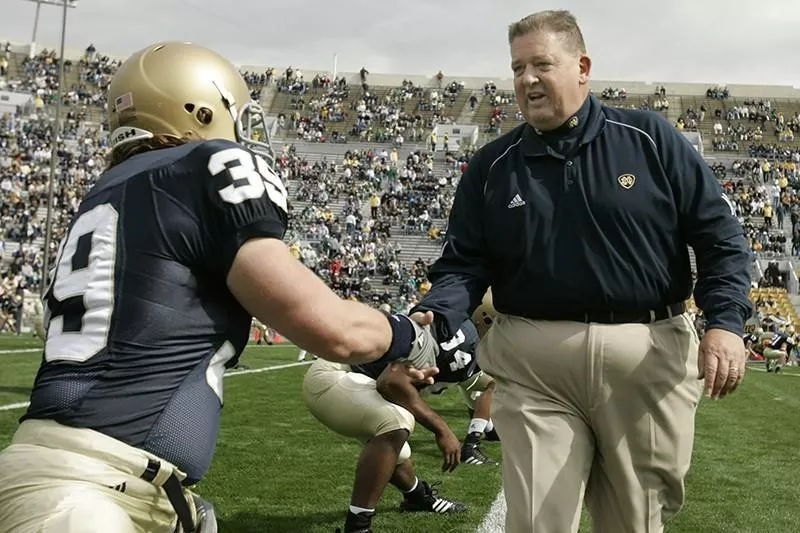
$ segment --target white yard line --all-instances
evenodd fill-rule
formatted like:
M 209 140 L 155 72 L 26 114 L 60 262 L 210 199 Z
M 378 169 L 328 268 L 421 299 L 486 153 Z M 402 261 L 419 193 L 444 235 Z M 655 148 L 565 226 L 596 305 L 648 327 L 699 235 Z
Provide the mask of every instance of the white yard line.
M 476 533 L 503 533 L 505 530 L 506 504 L 502 487 L 491 505 L 484 519 L 478 528 Z
M 0 355 L 11 354 L 26 353 L 41 352 L 43 348 L 27 348 L 23 349 L 12 349 L 0 350 Z
M 800 374 L 789 372 L 782 371 L 779 375 L 793 377 L 800 377 Z M 748 366 L 748 371 L 754 371 L 767 373 L 765 368 L 756 368 Z
M 312 364 L 310 360 L 305 362 L 300 362 L 278 365 L 271 366 L 260 368 L 234 371 L 224 374 L 225 378 L 234 376 L 261 373 L 274 370 L 278 370 Z M 0 406 L 0 412 L 29 407 L 30 402 L 20 402 Z
M 17 409 L 20 409 L 28 407 L 30 403 L 28 402 L 21 402 L 19 403 L 14 403 L 1 406 L 0 407 L 0 411 L 5 411 Z
M 0 350 L 0 355 L 9 354 L 29 353 L 38 352 L 42 352 L 43 346 L 38 348 L 28 348 L 8 349 Z M 272 348 L 295 347 L 295 345 L 289 344 L 283 343 L 285 344 L 269 345 L 264 344 L 262 345 L 248 345 L 245 349 Z

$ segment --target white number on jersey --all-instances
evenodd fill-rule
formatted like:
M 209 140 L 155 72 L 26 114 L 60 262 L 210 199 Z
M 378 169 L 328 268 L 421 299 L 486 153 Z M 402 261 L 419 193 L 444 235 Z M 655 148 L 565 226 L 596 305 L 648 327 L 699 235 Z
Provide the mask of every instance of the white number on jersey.
M 469 353 L 458 350 L 453 354 L 453 360 L 449 365 L 452 372 L 455 372 L 464 368 L 468 366 L 474 357 Z
M 235 355 L 235 349 L 232 343 L 226 341 L 213 356 L 210 361 L 205 374 L 207 383 L 215 393 L 219 399 L 221 404 L 223 403 L 223 381 L 226 363 L 232 359 Z
M 238 204 L 246 200 L 258 199 L 266 192 L 273 203 L 281 208 L 284 212 L 288 212 L 287 203 L 287 191 L 280 179 L 260 156 L 248 152 L 241 148 L 229 148 L 212 154 L 208 164 L 208 169 L 212 176 L 216 176 L 226 171 L 229 173 L 232 183 L 220 190 L 219 194 L 224 201 L 233 204 Z
M 458 346 L 465 341 L 465 335 L 460 328 L 456 333 L 450 340 L 440 343 L 441 348 L 447 351 L 454 349 Z
M 115 297 L 115 274 L 117 243 L 118 211 L 109 204 L 101 204 L 80 216 L 75 222 L 62 244 L 54 270 L 54 277 L 51 283 L 52 297 L 56 302 L 47 312 L 48 317 L 45 356 L 46 361 L 64 360 L 78 362 L 85 362 L 106 347 Z

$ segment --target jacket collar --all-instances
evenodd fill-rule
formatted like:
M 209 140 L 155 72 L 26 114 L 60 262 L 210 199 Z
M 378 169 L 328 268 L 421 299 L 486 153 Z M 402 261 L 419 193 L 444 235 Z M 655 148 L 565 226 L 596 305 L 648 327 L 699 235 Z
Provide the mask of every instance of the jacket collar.
M 560 153 L 557 147 L 570 139 L 574 139 L 572 151 L 590 142 L 597 137 L 605 125 L 606 118 L 603 112 L 603 104 L 590 94 L 579 110 L 556 130 L 549 132 L 541 132 L 529 124 L 523 128 L 522 137 L 523 152 L 525 156 L 535 157 L 546 156 L 564 157 L 568 154 Z

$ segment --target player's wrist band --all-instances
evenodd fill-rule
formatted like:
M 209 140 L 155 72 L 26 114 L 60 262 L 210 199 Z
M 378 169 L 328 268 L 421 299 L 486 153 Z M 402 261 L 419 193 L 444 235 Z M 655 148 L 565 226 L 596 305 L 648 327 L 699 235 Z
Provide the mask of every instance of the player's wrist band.
M 415 337 L 415 330 L 410 320 L 407 316 L 400 314 L 386 315 L 392 330 L 392 340 L 389 348 L 379 360 L 389 362 L 408 357 L 413 342 Z

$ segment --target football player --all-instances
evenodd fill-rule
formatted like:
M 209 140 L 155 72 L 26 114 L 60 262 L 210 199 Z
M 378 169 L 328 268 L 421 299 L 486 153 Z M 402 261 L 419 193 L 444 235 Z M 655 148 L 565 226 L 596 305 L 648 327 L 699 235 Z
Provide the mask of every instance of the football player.
M 750 357 L 754 358 L 754 360 L 760 360 L 763 356 L 763 328 L 760 326 L 755 326 L 751 331 L 747 332 L 743 335 L 743 341 Z
M 763 353 L 767 372 L 774 372 L 777 374 L 781 372 L 782 367 L 786 365 L 788 358 L 795 344 L 792 336 L 786 330 L 785 326 L 781 326 L 774 333 L 768 334 L 763 338 Z
M 252 327 L 256 329 L 258 332 L 257 344 L 264 342 L 268 345 L 273 345 L 274 334 L 270 328 L 254 317 L 253 316 L 252 323 Z
M 458 385 L 466 401 L 471 420 L 468 427 L 466 436 L 462 442 L 460 459 L 462 463 L 470 465 L 496 465 L 497 463 L 485 455 L 480 447 L 481 439 L 485 437 L 487 441 L 499 441 L 499 437 L 494 429 L 491 419 L 491 405 L 494 388 L 494 380 L 489 375 L 482 371 L 478 371 L 475 375 L 468 380 Z
M 443 456 L 443 471 L 453 471 L 459 463 L 461 443 L 443 418 L 425 402 L 413 377 L 414 368 L 423 368 L 434 365 L 439 369 L 432 387 L 438 387 L 440 383 L 457 384 L 471 378 L 476 372 L 474 350 L 478 340 L 475 326 L 467 320 L 452 338 L 440 343 L 435 359 L 415 358 L 395 363 L 381 361 L 362 365 L 350 365 L 320 360 L 313 362 L 304 379 L 302 397 L 313 416 L 336 433 L 366 443 L 357 464 L 351 501 L 344 525 L 344 533 L 369 533 L 376 507 L 387 485 L 391 484 L 404 494 L 399 509 L 408 512 L 458 513 L 466 510 L 466 505 L 441 497 L 430 484 L 416 476 L 408 441 L 417 421 L 432 432 Z
M 224 369 L 235 364 L 247 342 L 252 317 L 277 329 L 298 345 L 326 359 L 354 364 L 432 356 L 436 346 L 430 333 L 402 315 L 387 316 L 366 305 L 341 299 L 292 255 L 282 241 L 287 223 L 287 191 L 272 168 L 274 158 L 263 113 L 236 67 L 215 52 L 189 43 L 173 42 L 148 46 L 123 62 L 108 88 L 109 167 L 85 196 L 61 244 L 45 298 L 45 347 L 27 411 L 9 446 L 0 455 L 0 533 L 78 532 L 160 533 L 217 531 L 212 506 L 187 490 L 205 475 L 213 458 L 222 409 Z M 427 373 L 415 374 L 423 382 Z
M 471 465 L 495 465 L 498 464 L 485 455 L 480 447 L 481 439 L 485 437 L 487 441 L 500 441 L 499 437 L 494 427 L 490 416 L 492 399 L 494 388 L 494 380 L 487 374 L 476 368 L 476 372 L 466 380 L 457 385 L 465 399 L 470 417 L 470 421 L 465 438 L 462 443 L 460 459 L 461 463 Z M 491 287 L 484 296 L 483 301 L 473 313 L 472 320 L 476 328 L 479 338 L 483 338 L 492 324 L 496 315 L 492 302 Z M 440 394 L 451 385 L 438 379 L 435 385 L 423 388 L 422 393 Z

